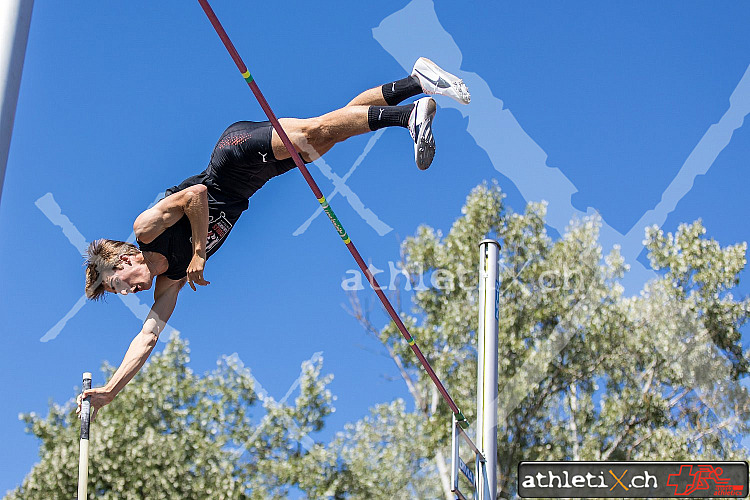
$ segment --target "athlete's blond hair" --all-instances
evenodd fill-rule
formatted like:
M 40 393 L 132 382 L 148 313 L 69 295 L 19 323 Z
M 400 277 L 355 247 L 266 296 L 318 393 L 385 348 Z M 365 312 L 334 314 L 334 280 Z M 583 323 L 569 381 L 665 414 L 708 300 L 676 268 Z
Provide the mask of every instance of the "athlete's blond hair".
M 87 249 L 85 288 L 86 297 L 92 300 L 99 300 L 106 292 L 102 279 L 102 273 L 122 268 L 120 257 L 123 255 L 137 255 L 141 251 L 134 245 L 123 241 L 104 239 L 99 239 L 90 243 Z

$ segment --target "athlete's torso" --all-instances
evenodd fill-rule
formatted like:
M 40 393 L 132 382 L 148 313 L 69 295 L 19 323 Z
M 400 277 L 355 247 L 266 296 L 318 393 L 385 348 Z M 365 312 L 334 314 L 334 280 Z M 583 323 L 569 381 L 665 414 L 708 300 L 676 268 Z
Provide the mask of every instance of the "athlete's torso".
M 295 167 L 291 159 L 275 161 L 271 149 L 271 125 L 267 122 L 252 122 L 244 121 L 235 123 L 224 131 L 213 151 L 208 167 L 201 173 L 188 178 L 178 185 L 167 190 L 164 195 L 168 196 L 195 184 L 203 184 L 207 186 L 209 213 L 208 235 L 206 249 L 207 258 L 214 254 L 221 246 L 244 210 L 248 209 L 248 199 L 270 179 Z M 137 242 L 141 250 L 157 252 L 167 258 L 169 268 L 165 274 L 168 278 L 178 280 L 185 276 L 193 254 L 191 225 L 186 215 L 150 243 Z

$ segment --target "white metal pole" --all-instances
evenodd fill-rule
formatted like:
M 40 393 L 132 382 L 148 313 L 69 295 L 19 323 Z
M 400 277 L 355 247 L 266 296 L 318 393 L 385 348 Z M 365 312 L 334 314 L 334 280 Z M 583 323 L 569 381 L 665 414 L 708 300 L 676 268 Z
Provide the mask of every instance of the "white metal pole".
M 456 425 L 457 427 L 456 419 L 454 413 L 452 420 L 452 432 L 451 436 L 452 448 L 451 452 L 452 456 L 451 479 L 451 491 L 457 494 L 459 487 L 458 467 L 459 453 L 459 439 L 460 437 L 457 432 Z
M 33 5 L 33 0 L 1 0 L 0 5 L 0 196 L 1 198 L 18 96 L 19 91 Z
M 480 500 L 495 500 L 497 492 L 497 446 L 498 348 L 499 290 L 498 278 L 499 242 L 492 240 L 485 240 L 480 243 L 479 292 L 479 326 L 477 331 L 478 345 L 477 406 L 477 446 L 486 459 L 486 483 L 478 487 Z

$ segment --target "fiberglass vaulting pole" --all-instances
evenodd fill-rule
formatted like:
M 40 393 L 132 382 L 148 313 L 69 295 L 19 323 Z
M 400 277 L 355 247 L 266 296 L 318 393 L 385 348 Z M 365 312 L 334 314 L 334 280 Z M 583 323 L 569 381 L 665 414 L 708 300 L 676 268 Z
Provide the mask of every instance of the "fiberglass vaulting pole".
M 207 0 L 198 0 L 200 4 L 233 60 L 287 149 L 320 204 L 362 271 L 365 275 L 393 321 L 451 409 L 456 416 L 457 420 L 463 428 L 468 428 L 468 422 L 449 394 L 429 363 L 426 359 L 378 284 L 375 278 L 366 266 L 364 261 L 331 208 L 294 147 L 254 80 L 225 31 Z
M 79 469 L 78 482 L 78 500 L 86 500 L 88 497 L 87 493 L 88 479 L 89 449 L 90 419 L 90 395 L 82 400 L 80 416 L 81 420 L 80 439 Z M 86 371 L 83 375 L 83 391 L 91 389 L 92 383 L 92 374 Z

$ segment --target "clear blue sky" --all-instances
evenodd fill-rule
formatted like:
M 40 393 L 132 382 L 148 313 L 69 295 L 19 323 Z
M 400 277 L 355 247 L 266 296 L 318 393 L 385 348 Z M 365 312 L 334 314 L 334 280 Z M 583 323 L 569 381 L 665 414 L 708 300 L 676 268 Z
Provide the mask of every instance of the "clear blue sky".
M 360 90 L 402 77 L 405 71 L 393 43 L 409 47 L 404 53 L 423 53 L 473 82 L 486 82 L 488 92 L 477 91 L 471 105 L 459 111 L 442 99 L 436 120 L 437 156 L 430 171 L 418 172 L 407 132 L 386 130 L 347 184 L 393 231 L 381 237 L 339 196 L 331 203 L 364 257 L 382 269 L 398 257 L 398 243 L 424 222 L 447 231 L 471 188 L 485 179 L 498 179 L 514 209 L 522 210 L 528 190 L 522 187 L 527 149 L 501 145 L 507 131 L 521 134 L 546 155 L 546 165 L 531 185 L 544 185 L 552 198 L 564 178 L 576 189 L 562 201 L 571 213 L 597 210 L 614 233 L 628 234 L 644 213 L 656 206 L 710 126 L 727 112 L 730 97 L 750 64 L 750 41 L 745 30 L 750 8 L 745 2 L 491 2 L 463 3 L 427 0 L 366 2 L 235 2 L 215 0 L 212 5 L 278 116 L 314 116 L 343 105 Z M 149 3 L 56 2 L 36 0 L 0 213 L 0 275 L 5 288 L 0 306 L 4 344 L 0 352 L 0 377 L 3 381 L 0 421 L 6 453 L 0 472 L 0 493 L 17 485 L 37 459 L 37 441 L 24 434 L 19 412 L 46 413 L 49 399 L 62 403 L 73 397 L 83 371 L 95 372 L 94 385 L 104 383 L 98 368 L 104 359 L 117 365 L 141 323 L 119 299 L 84 306 L 52 341 L 39 341 L 76 304 L 83 292 L 82 256 L 34 203 L 48 193 L 87 241 L 99 237 L 128 238 L 134 218 L 166 188 L 203 169 L 220 132 L 235 120 L 265 118 L 196 2 L 169 0 Z M 170 324 L 191 342 L 193 370 L 210 370 L 220 355 L 236 352 L 270 394 L 280 399 L 298 375 L 300 362 L 323 350 L 325 372 L 336 374 L 330 389 L 339 397 L 327 433 L 363 416 L 372 404 L 407 395 L 394 366 L 341 307 L 347 300 L 340 281 L 355 264 L 325 217 L 316 219 L 302 236 L 292 234 L 318 206 L 301 175 L 294 171 L 267 184 L 254 198 L 224 247 L 207 264 L 208 288 L 182 293 Z M 702 218 L 710 235 L 727 244 L 750 239 L 746 202 L 750 132 L 741 126 L 685 194 L 674 199 L 676 210 L 665 213 L 664 229 L 674 230 L 679 222 Z M 368 142 L 366 135 L 336 147 L 325 159 L 338 175 L 344 175 Z M 406 22 L 373 34 L 373 29 L 406 6 L 410 11 Z M 502 100 L 506 121 L 499 127 L 484 113 Z M 414 35 L 438 19 L 442 35 Z M 333 188 L 316 167 L 310 169 L 327 195 Z M 462 60 L 449 59 L 445 43 L 459 47 Z M 549 215 L 568 217 L 567 209 Z M 562 175 L 548 180 L 555 167 Z

